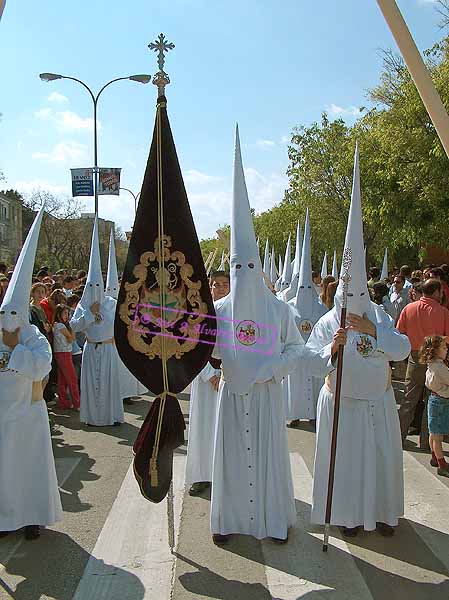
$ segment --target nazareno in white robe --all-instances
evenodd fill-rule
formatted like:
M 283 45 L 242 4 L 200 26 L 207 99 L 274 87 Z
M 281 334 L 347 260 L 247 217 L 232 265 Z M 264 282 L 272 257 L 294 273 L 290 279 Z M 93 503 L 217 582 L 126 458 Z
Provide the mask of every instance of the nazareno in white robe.
M 130 372 L 124 364 L 119 357 L 120 378 L 121 388 L 121 398 L 135 397 L 144 394 L 148 391 L 146 387 Z
M 312 375 L 309 362 L 306 357 L 303 360 L 299 361 L 292 372 L 284 380 L 282 384 L 285 415 L 287 420 L 305 419 L 312 420 L 316 420 L 316 411 L 319 394 L 323 383 L 323 377 L 316 377 Z M 308 326 L 313 326 L 328 309 L 322 305 L 314 305 L 312 313 L 305 318 L 301 317 L 292 303 L 288 303 L 294 315 L 295 321 L 305 343 L 307 343 L 310 333 L 310 329 L 306 330 Z
M 395 527 L 404 510 L 404 491 L 401 435 L 395 399 L 391 381 L 389 361 L 399 361 L 405 359 L 411 350 L 408 338 L 396 331 L 392 320 L 381 307 L 370 302 L 369 317 L 376 325 L 377 339 L 350 330 L 344 353 L 344 362 L 331 524 L 349 527 L 362 526 L 368 531 L 375 529 L 378 521 Z M 333 336 L 339 326 L 339 317 L 335 308 L 318 320 L 306 345 L 313 351 L 318 353 L 324 372 L 328 374 L 327 381 L 320 392 L 317 417 L 317 438 L 314 471 L 313 500 L 311 522 L 323 524 L 325 519 L 334 400 L 331 390 L 335 389 L 336 368 L 331 364 L 331 347 Z
M 122 394 L 123 389 L 121 385 L 120 376 L 123 370 L 120 365 L 120 360 L 115 344 L 111 343 L 102 344 L 98 343 L 113 338 L 116 301 L 110 297 L 106 297 L 101 304 L 100 313 L 103 319 L 97 324 L 90 309 L 78 306 L 70 322 L 73 331 L 84 331 L 87 339 L 83 349 L 81 377 L 80 418 L 81 422 L 97 426 L 107 426 L 124 421 Z
M 296 513 L 283 406 L 281 381 L 295 366 L 305 350 L 304 344 L 294 321 L 293 315 L 286 303 L 272 301 L 267 308 L 267 323 L 277 323 L 278 327 L 271 360 L 260 360 L 262 365 L 247 393 L 241 394 L 231 393 L 226 375 L 234 368 L 230 353 L 226 353 L 217 345 L 213 355 L 221 358 L 224 377 L 220 382 L 212 480 L 211 529 L 213 534 L 247 534 L 259 539 L 270 537 L 286 539 L 288 528 L 296 523 Z M 216 303 L 218 330 L 217 340 L 228 339 L 234 327 L 231 318 L 231 303 L 228 297 Z M 220 331 L 228 327 L 229 331 Z
M 218 402 L 218 393 L 212 386 L 209 380 L 214 376 L 220 377 L 221 369 L 215 369 L 209 362 L 192 383 L 190 395 L 189 418 L 189 430 L 186 467 L 186 483 L 190 484 L 198 482 L 212 482 L 213 454 Z
M 0 372 L 0 531 L 13 531 L 28 525 L 49 526 L 62 519 L 62 509 L 57 480 L 46 404 L 43 400 L 32 402 L 32 381 L 40 381 L 51 371 L 51 350 L 47 340 L 35 326 L 27 325 L 19 332 L 19 343 L 11 353 L 8 370 Z M 10 351 L 0 340 L 1 351 Z

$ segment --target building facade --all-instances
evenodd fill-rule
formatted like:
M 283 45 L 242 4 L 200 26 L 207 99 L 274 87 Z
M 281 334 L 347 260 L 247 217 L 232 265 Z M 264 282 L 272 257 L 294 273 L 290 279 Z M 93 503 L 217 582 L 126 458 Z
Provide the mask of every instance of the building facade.
M 22 246 L 22 203 L 19 197 L 13 194 L 3 193 L 0 196 L 0 261 L 6 263 L 10 266 L 14 265 Z

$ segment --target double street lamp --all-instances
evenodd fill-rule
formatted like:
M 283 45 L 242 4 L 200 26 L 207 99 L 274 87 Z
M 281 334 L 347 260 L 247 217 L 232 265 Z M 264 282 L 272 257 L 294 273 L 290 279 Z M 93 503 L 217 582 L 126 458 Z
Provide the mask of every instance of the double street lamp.
M 137 211 L 137 203 L 138 199 L 140 196 L 141 192 L 139 192 L 136 194 L 131 190 L 125 187 L 121 187 L 118 189 L 123 190 L 129 192 L 133 197 L 134 199 L 135 215 Z
M 60 79 L 68 79 L 76 82 L 82 85 L 89 93 L 93 102 L 94 110 L 93 114 L 94 126 L 94 188 L 95 210 L 95 215 L 98 216 L 98 161 L 97 138 L 97 106 L 98 100 L 103 91 L 110 85 L 115 82 L 123 80 L 130 80 L 145 84 L 151 82 L 151 76 L 146 74 L 141 74 L 124 77 L 120 77 L 112 80 L 105 84 L 95 96 L 87 84 L 76 78 L 53 73 L 41 73 L 39 76 L 42 81 L 48 82 Z

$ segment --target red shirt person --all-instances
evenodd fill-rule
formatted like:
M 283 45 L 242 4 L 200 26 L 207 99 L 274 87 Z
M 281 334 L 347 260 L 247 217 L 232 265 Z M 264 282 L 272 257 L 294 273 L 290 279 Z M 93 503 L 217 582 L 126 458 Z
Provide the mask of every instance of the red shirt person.
M 407 371 L 405 381 L 405 395 L 399 409 L 399 414 L 402 438 L 404 443 L 418 404 L 424 399 L 426 365 L 419 364 L 418 353 L 426 336 L 438 335 L 446 337 L 449 342 L 449 310 L 441 305 L 442 289 L 441 282 L 436 279 L 428 279 L 423 285 L 423 296 L 418 300 L 407 305 L 402 311 L 396 326 L 400 332 L 407 335 L 410 341 L 412 350 L 408 360 Z M 427 424 L 426 411 L 424 411 L 421 426 L 420 447 L 428 448 L 427 433 Z

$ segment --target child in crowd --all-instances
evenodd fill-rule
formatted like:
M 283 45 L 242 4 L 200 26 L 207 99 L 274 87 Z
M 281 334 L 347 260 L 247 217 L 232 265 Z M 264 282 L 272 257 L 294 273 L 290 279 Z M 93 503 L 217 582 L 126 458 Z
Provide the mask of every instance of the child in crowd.
M 441 476 L 449 477 L 449 465 L 446 461 L 443 452 L 442 444 L 444 436 L 449 433 L 449 368 L 444 362 L 447 356 L 447 349 L 446 338 L 436 335 L 426 337 L 421 349 L 419 359 L 422 364 L 427 364 L 426 381 L 426 386 L 431 392 L 428 402 L 428 416 L 429 442 L 432 453 L 431 465 L 438 467 L 437 473 Z
M 72 345 L 75 338 L 69 323 L 69 308 L 65 305 L 57 304 L 54 316 L 53 336 L 53 349 L 58 368 L 58 386 L 59 408 L 63 409 L 70 408 L 70 403 L 66 393 L 69 388 L 73 408 L 79 411 L 80 403 L 80 396 L 77 378 L 72 358 Z

